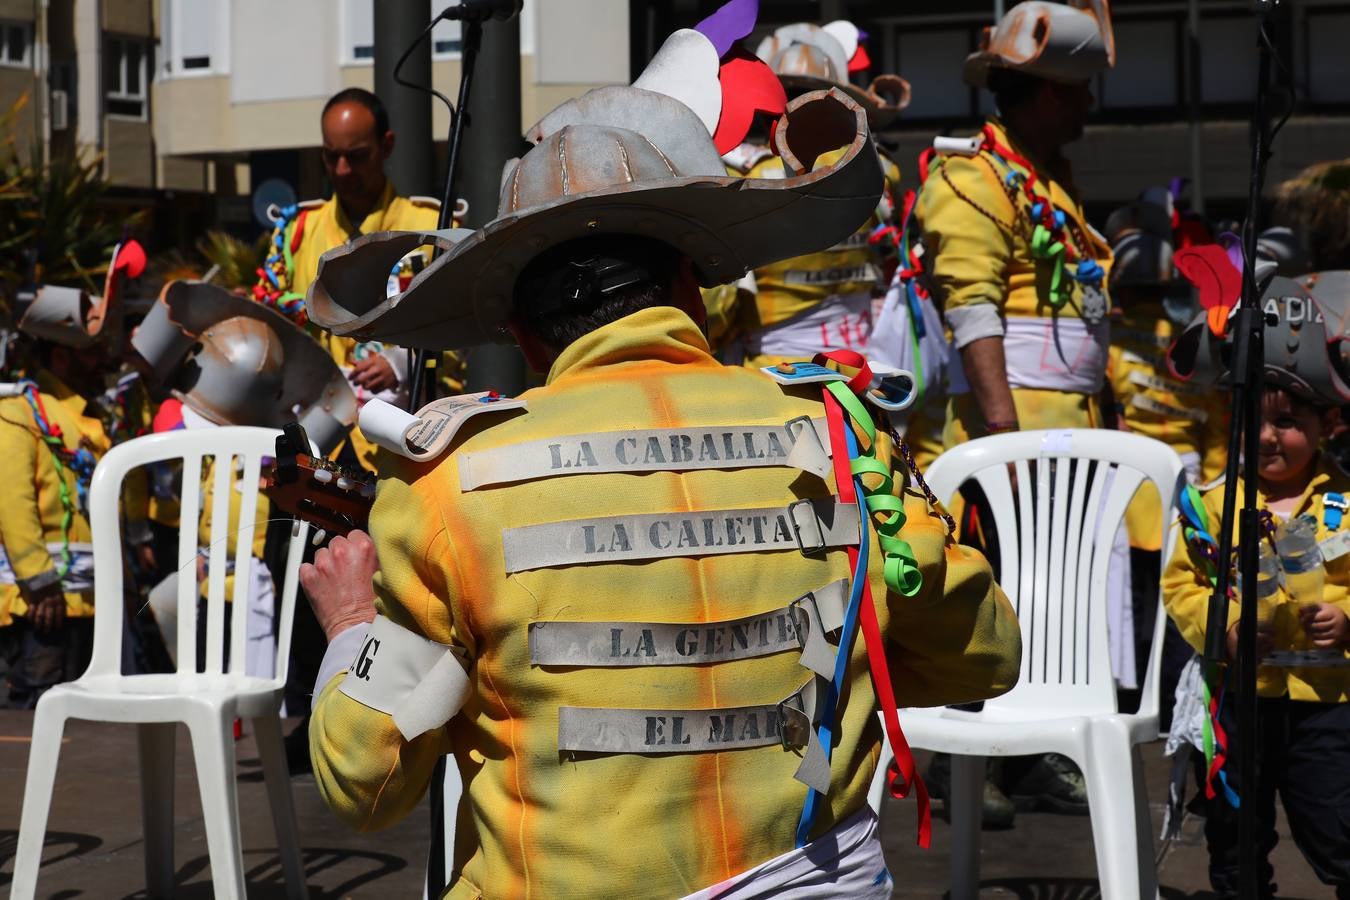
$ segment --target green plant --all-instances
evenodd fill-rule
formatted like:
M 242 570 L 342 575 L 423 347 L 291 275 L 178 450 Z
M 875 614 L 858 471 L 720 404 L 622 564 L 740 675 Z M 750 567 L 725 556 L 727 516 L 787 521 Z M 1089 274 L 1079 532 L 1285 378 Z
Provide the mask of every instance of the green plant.
M 266 254 L 270 234 L 264 233 L 251 243 L 219 230 L 210 230 L 196 242 L 196 249 L 211 267 L 219 267 L 212 279 L 213 283 L 230 290 L 249 289 L 259 280 L 257 272 Z
M 39 283 L 64 284 L 100 292 L 111 248 L 141 219 L 140 213 L 128 213 L 105 202 L 107 185 L 102 176 L 102 155 L 89 152 L 63 153 L 44 161 L 40 147 L 34 147 L 26 159 L 20 153 L 10 124 L 29 100 L 26 95 L 0 116 L 0 133 L 7 135 L 0 146 L 0 295 L 10 296 L 31 272 Z

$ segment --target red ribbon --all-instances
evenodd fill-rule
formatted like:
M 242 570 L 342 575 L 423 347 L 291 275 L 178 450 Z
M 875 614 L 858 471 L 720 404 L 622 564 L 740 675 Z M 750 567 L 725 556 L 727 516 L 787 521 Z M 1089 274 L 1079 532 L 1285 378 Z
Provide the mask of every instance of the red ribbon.
M 867 574 L 859 573 L 863 579 L 860 623 L 866 646 L 871 678 L 882 712 L 886 735 L 895 758 L 887 770 L 887 788 L 892 797 L 904 800 L 914 788 L 917 810 L 917 844 L 924 849 L 931 847 L 931 802 L 926 786 L 917 772 L 912 752 L 900 724 L 885 648 Z M 846 503 L 858 503 L 850 466 L 844 429 L 850 427 L 838 402 L 827 390 L 823 392 L 839 499 Z M 858 370 L 847 383 L 851 391 L 860 394 L 870 386 L 872 373 L 864 357 L 852 350 L 839 350 L 815 355 L 814 362 L 823 365 L 827 359 L 840 367 Z M 851 568 L 857 568 L 859 549 L 851 546 L 847 548 Z

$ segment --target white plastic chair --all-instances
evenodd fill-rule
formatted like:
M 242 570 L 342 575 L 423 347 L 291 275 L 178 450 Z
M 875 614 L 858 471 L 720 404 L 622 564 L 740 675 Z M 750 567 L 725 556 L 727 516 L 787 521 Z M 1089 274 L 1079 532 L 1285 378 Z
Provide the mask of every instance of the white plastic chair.
M 96 611 L 92 661 L 78 680 L 57 686 L 41 697 L 35 715 L 12 889 L 15 900 L 34 897 L 64 724 L 70 718 L 138 724 L 147 889 L 152 898 L 174 894 L 173 813 L 175 730 L 178 721 L 188 726 L 198 775 L 215 897 L 245 897 L 232 727 L 235 717 L 251 719 L 260 754 L 289 898 L 305 898 L 307 893 L 279 718 L 288 661 L 292 618 L 306 525 L 292 537 L 283 586 L 276 677 L 266 680 L 244 675 L 247 590 L 262 456 L 273 456 L 277 430 L 236 427 L 202 431 L 179 431 L 137 438 L 112 449 L 95 468 L 90 491 L 90 518 L 94 541 Z M 127 676 L 120 673 L 123 624 L 123 557 L 118 506 L 123 478 L 135 467 L 178 458 L 184 460 L 177 593 L 177 673 Z M 204 672 L 196 672 L 198 625 L 197 555 L 203 457 L 215 456 L 212 487 L 214 498 L 207 568 L 208 597 Z M 224 615 L 229 503 L 225 500 L 237 489 L 241 495 L 228 668 L 224 659 Z M 236 489 L 234 459 L 243 460 Z
M 978 897 L 981 806 L 986 757 L 1060 752 L 1078 764 L 1086 779 L 1099 880 L 1104 900 L 1157 896 L 1151 827 L 1138 745 L 1158 738 L 1158 683 L 1165 619 L 1160 603 L 1138 713 L 1119 714 L 1109 656 L 1105 606 L 1107 573 L 1114 538 L 1130 500 L 1144 479 L 1152 482 L 1164 500 L 1158 532 L 1163 538 L 1163 566 L 1173 545 L 1173 495 L 1184 466 L 1174 450 L 1156 440 L 1117 431 L 1086 429 L 1066 431 L 1032 431 L 981 438 L 947 451 L 931 465 L 925 476 L 936 496 L 946 503 L 967 480 L 978 483 L 990 503 L 998 542 L 1001 585 L 1019 615 L 1023 655 L 1019 682 L 1013 691 L 985 703 L 979 713 L 946 708 L 903 710 L 902 722 L 911 745 L 952 754 L 950 809 L 952 842 L 951 897 L 956 900 Z M 874 810 L 880 811 L 890 751 L 886 746 L 869 797 Z M 1016 492 L 1009 475 L 1009 462 L 1016 472 Z

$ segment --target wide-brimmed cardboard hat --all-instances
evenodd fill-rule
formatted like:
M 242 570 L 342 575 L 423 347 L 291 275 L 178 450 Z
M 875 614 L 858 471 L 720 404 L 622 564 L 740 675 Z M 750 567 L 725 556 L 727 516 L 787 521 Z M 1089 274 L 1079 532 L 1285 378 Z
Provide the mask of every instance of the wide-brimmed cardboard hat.
M 1006 68 L 1055 81 L 1070 82 L 1088 79 L 1113 66 L 1115 61 L 1114 37 L 1108 0 L 1072 0 L 1068 3 L 1026 0 L 1010 9 L 995 27 L 985 29 L 979 50 L 967 57 L 963 69 L 963 80 L 973 87 L 986 87 L 990 68 Z
M 1350 355 L 1343 323 L 1350 321 L 1350 294 L 1337 289 L 1350 283 L 1341 273 L 1325 273 L 1329 276 L 1321 285 L 1321 297 L 1315 296 L 1304 283 L 1282 276 L 1274 276 L 1265 287 L 1260 301 L 1265 320 L 1265 380 L 1314 403 L 1339 406 L 1350 402 Z M 1230 326 L 1223 337 L 1215 334 L 1203 312 L 1183 330 L 1167 353 L 1168 366 L 1176 377 L 1203 385 L 1230 384 L 1234 331 Z
M 101 296 L 92 297 L 81 288 L 46 285 L 39 287 L 33 300 L 25 310 L 18 324 L 19 330 L 32 337 L 73 348 L 84 348 L 102 342 L 114 345 L 120 341 L 123 313 L 121 298 L 121 286 L 126 277 L 138 278 L 146 265 L 146 255 L 137 241 L 130 240 L 114 246 Z
M 166 285 L 158 301 L 137 329 L 131 345 L 149 366 L 156 380 L 187 406 L 216 424 L 280 428 L 297 419 L 324 454 L 336 447 L 356 420 L 357 404 L 353 389 L 329 354 L 307 334 L 276 310 L 204 282 L 174 281 Z
M 788 89 L 809 91 L 837 87 L 847 92 L 867 113 L 869 124 L 873 129 L 883 128 L 893 122 L 910 103 L 911 91 L 909 83 L 898 75 L 884 74 L 876 76 L 866 88 L 852 84 L 849 72 L 857 70 L 853 60 L 866 55 L 859 42 L 860 32 L 852 23 L 841 20 L 823 26 L 802 22 L 781 27 L 760 41 L 755 54 L 767 63 Z
M 630 86 L 599 88 L 560 106 L 527 132 L 536 147 L 505 167 L 498 217 L 480 230 L 371 234 L 325 253 L 306 301 L 311 321 L 335 333 L 434 350 L 510 341 L 505 325 L 511 313 L 515 280 L 529 262 L 552 246 L 578 238 L 606 234 L 647 237 L 668 243 L 689 259 L 699 283 L 707 287 L 738 280 L 751 269 L 832 246 L 852 234 L 875 207 L 882 190 L 882 174 L 862 107 L 840 88 L 814 92 L 795 99 L 777 126 L 776 140 L 787 176 L 771 180 L 729 177 L 705 123 L 689 107 L 670 96 Z M 398 259 L 424 243 L 444 251 L 398 295 L 386 298 L 387 273 Z M 843 154 L 832 164 L 813 166 L 820 155 L 843 148 Z

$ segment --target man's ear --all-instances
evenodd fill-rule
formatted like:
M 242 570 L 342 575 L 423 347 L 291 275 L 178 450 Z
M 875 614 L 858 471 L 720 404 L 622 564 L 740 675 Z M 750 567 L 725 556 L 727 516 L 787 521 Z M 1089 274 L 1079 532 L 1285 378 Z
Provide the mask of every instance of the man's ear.
M 549 347 L 536 336 L 521 326 L 514 316 L 507 323 L 508 330 L 511 332 L 527 363 L 533 371 L 547 374 L 558 355 L 557 351 Z
M 692 261 L 685 256 L 681 262 L 671 289 L 672 305 L 689 315 L 700 328 L 706 326 L 707 314 L 700 286 L 694 273 Z
M 383 158 L 388 159 L 391 155 L 394 148 L 396 136 L 394 132 L 391 130 L 385 132 L 380 141 L 380 147 Z

